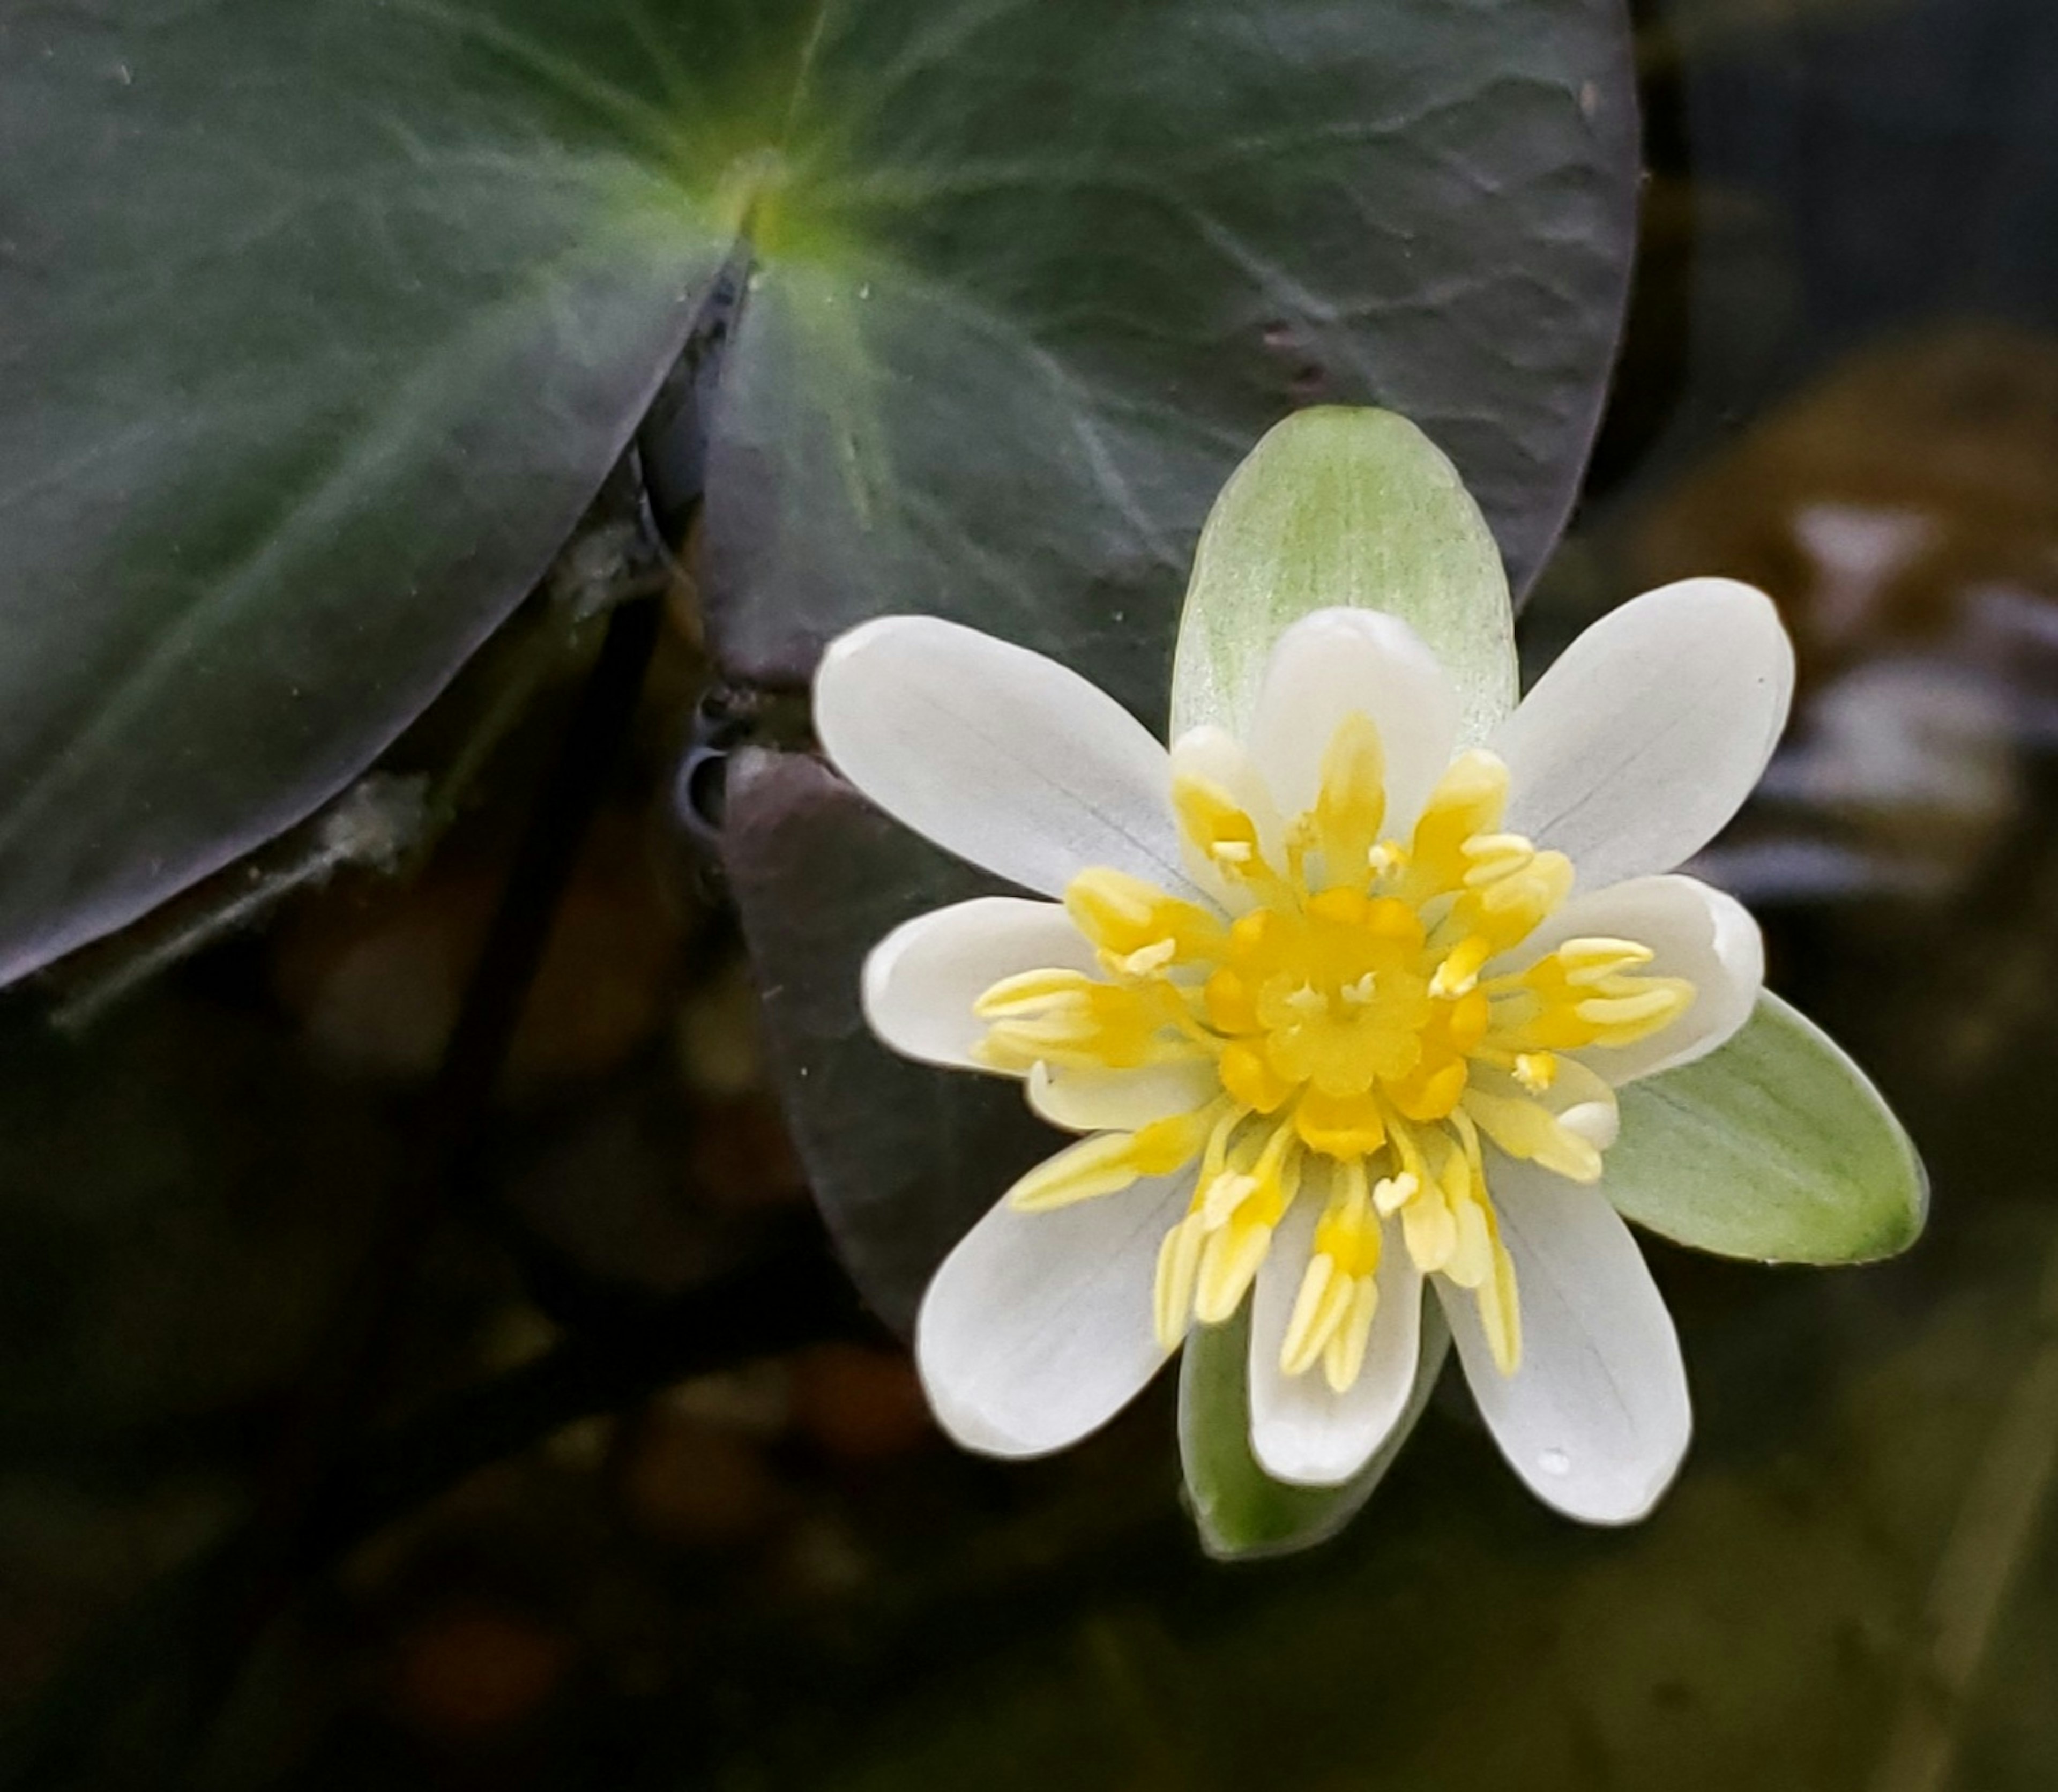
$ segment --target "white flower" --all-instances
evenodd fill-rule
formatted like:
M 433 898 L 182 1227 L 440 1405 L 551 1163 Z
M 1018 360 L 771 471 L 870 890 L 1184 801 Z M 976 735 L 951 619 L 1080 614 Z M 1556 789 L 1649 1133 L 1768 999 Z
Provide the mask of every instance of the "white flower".
M 1247 740 L 1199 728 L 1166 749 L 1114 700 L 1066 667 L 972 630 L 922 616 L 868 622 L 831 646 L 815 687 L 818 732 L 835 765 L 885 810 L 948 850 L 1047 899 L 989 897 L 924 915 L 892 933 L 866 965 L 865 1012 L 886 1043 L 916 1059 L 1021 1077 L 1039 1113 L 1083 1138 L 1023 1178 L 960 1242 L 928 1287 L 917 1325 L 919 1368 L 939 1420 L 966 1447 L 1007 1457 L 1055 1451 L 1099 1427 L 1143 1387 L 1194 1322 L 1218 1323 L 1252 1299 L 1251 1442 L 1260 1465 L 1280 1480 L 1322 1486 L 1349 1478 L 1397 1423 L 1417 1366 L 1424 1281 L 1444 1306 L 1472 1390 L 1504 1455 L 1542 1499 L 1583 1520 L 1621 1523 L 1647 1512 L 1675 1472 L 1690 1432 L 1687 1383 L 1672 1322 L 1607 1188 L 1618 1087 L 1710 1052 L 1749 1016 L 1762 979 L 1758 929 L 1735 902 L 1672 869 L 1723 827 L 1758 779 L 1788 713 L 1793 654 L 1770 601 L 1743 585 L 1702 578 L 1648 594 L 1588 630 L 1483 743 L 1460 742 L 1458 702 L 1431 651 L 1397 618 L 1361 609 L 1320 611 L 1292 625 L 1273 651 Z

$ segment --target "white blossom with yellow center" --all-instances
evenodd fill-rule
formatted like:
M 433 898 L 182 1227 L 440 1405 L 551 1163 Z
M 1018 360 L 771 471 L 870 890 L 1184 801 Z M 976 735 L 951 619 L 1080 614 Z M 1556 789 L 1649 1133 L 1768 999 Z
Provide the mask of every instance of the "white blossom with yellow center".
M 1204 727 L 1165 749 L 1103 692 L 1050 660 L 932 618 L 886 618 L 833 644 L 816 681 L 817 727 L 839 769 L 888 812 L 965 859 L 1059 901 L 987 897 L 920 916 L 884 940 L 866 966 L 866 1014 L 885 1042 L 913 1058 L 1021 1077 L 1039 1115 L 1084 1137 L 1021 1178 L 946 1262 L 924 1298 L 917 1360 L 938 1417 L 967 1447 L 1012 1456 L 1059 1448 L 1105 1421 L 1141 1388 L 1194 1323 L 1220 1323 L 1252 1299 L 1252 1448 L 1275 1477 L 1313 1485 L 1341 1482 L 1365 1461 L 1399 1420 L 1416 1372 L 1425 1281 L 1441 1300 L 1473 1392 L 1505 1455 L 1551 1504 L 1599 1522 L 1640 1516 L 1677 1468 L 1690 1424 L 1677 1338 L 1635 1242 L 1606 1198 L 1618 1087 L 1713 1051 L 1748 1016 L 1762 976 L 1757 927 L 1727 896 L 1671 871 L 1723 826 L 1758 779 L 1787 714 L 1792 651 L 1768 600 L 1727 580 L 1695 580 L 1639 598 L 1588 630 L 1488 741 L 1460 742 L 1458 704 L 1436 658 L 1403 622 L 1368 610 L 1324 610 L 1294 624 L 1276 646 L 1246 741 Z

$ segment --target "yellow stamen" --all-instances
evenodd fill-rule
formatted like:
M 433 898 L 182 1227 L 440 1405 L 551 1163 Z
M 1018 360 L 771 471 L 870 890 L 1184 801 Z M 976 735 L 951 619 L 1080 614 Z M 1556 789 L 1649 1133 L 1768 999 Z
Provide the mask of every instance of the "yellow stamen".
M 1190 1176 L 1189 1210 L 1162 1241 L 1152 1294 L 1152 1326 L 1167 1349 L 1196 1321 L 1217 1324 L 1237 1311 L 1297 1201 L 1322 1201 L 1280 1347 L 1281 1369 L 1347 1390 L 1361 1374 L 1379 1302 L 1379 1265 L 1389 1246 L 1475 1298 L 1496 1363 L 1512 1374 L 1521 1359 L 1515 1266 L 1502 1238 L 1482 1141 L 1575 1182 L 1595 1181 L 1619 1123 L 1608 1055 L 1672 1024 L 1694 999 L 1691 984 L 1660 971 L 1651 948 L 1633 940 L 1582 936 L 1544 952 L 1518 950 L 1562 906 L 1574 884 L 1570 861 L 1504 828 L 1509 777 L 1491 752 L 1463 753 L 1440 778 L 1407 840 L 1381 838 L 1386 820 L 1384 750 L 1373 718 L 1353 714 L 1332 735 L 1313 805 L 1283 819 L 1235 744 L 1218 735 L 1191 737 L 1174 755 L 1172 801 L 1197 878 L 1232 914 L 1177 897 L 1129 874 L 1094 868 L 1073 880 L 1065 904 L 1101 970 L 1032 969 L 995 983 L 975 1004 L 987 1029 L 973 1055 L 994 1069 L 1038 1077 L 1115 1079 L 1156 1066 L 1211 1066 L 1218 1094 L 1191 1111 L 1080 1139 L 1019 1182 L 1010 1198 L 1029 1211 L 1114 1195 L 1145 1177 Z M 1186 1072 L 1138 1087 L 1182 1087 Z
M 1161 1247 L 1154 1291 L 1154 1329 L 1158 1342 L 1167 1350 L 1178 1347 L 1191 1321 L 1194 1290 L 1202 1249 L 1208 1236 L 1200 1215 L 1194 1213 L 1170 1230 Z
M 1008 1193 L 1011 1203 L 1021 1211 L 1047 1210 L 1118 1191 L 1142 1178 L 1170 1174 L 1201 1154 L 1216 1114 L 1213 1107 L 1156 1122 L 1131 1133 L 1106 1133 L 1085 1138 L 1046 1160 L 1018 1180 Z
M 1512 1071 L 1516 1079 L 1528 1093 L 1541 1095 L 1550 1089 L 1556 1076 L 1558 1061 L 1555 1055 L 1547 1052 L 1518 1054 L 1513 1062 Z
M 1320 792 L 1312 816 L 1311 836 L 1321 854 L 1329 884 L 1357 889 L 1367 877 L 1385 809 L 1384 753 L 1377 729 L 1369 717 L 1354 712 L 1339 725 L 1322 761 Z
M 1361 1370 L 1378 1302 L 1377 1283 L 1372 1276 L 1358 1277 L 1349 1285 L 1349 1301 L 1344 1315 L 1326 1343 L 1322 1356 L 1325 1379 L 1333 1393 L 1343 1393 L 1355 1383 Z

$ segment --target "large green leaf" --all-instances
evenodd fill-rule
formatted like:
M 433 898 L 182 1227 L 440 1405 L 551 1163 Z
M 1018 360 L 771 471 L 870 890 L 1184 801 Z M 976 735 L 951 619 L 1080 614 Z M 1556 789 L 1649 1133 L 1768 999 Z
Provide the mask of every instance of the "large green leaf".
M 1414 1428 L 1432 1393 L 1449 1348 L 1450 1333 L 1434 1299 L 1424 1301 L 1421 1353 L 1410 1398 L 1393 1432 L 1353 1478 L 1334 1488 L 1305 1488 L 1280 1483 L 1265 1475 L 1251 1452 L 1248 1397 L 1249 1305 L 1224 1325 L 1195 1327 L 1182 1351 L 1178 1406 L 1182 1464 L 1190 1505 L 1203 1546 L 1210 1556 L 1226 1560 L 1280 1555 L 1312 1546 L 1334 1536 L 1369 1500 Z
M 1626 28 L 1617 0 L 52 0 L 0 19 L 0 980 L 123 921 L 318 805 L 391 740 L 537 576 L 628 435 L 741 231 L 758 261 L 719 384 L 706 462 L 711 639 L 739 677 L 796 680 L 825 634 L 888 607 L 945 610 L 1097 665 L 1129 701 L 1158 701 L 1179 572 L 1213 490 L 1265 424 L 1308 396 L 1381 400 L 1423 420 L 1479 491 L 1520 578 L 1561 522 L 1596 412 L 1626 280 L 1635 157 Z
M 1632 217 L 1635 144 L 1626 11 L 1613 0 L 987 0 L 929 8 L 853 2 L 824 9 L 782 170 L 779 215 L 734 362 L 709 472 L 714 634 L 732 670 L 759 680 L 801 677 L 825 637 L 884 607 L 936 610 L 1061 654 L 1137 706 L 1162 713 L 1165 654 L 1194 538 L 1223 479 L 1265 427 L 1297 403 L 1381 403 L 1415 419 L 1456 461 L 1492 519 L 1520 584 L 1535 570 L 1572 496 L 1617 331 Z
M 1724 1255 L 1773 1262 L 1823 1264 L 1874 1261 L 1905 1249 L 1920 1234 L 1927 1213 L 1928 1179 L 1910 1139 L 1864 1073 L 1813 1022 L 1767 993 L 1740 1033 L 1710 1056 L 1622 1091 L 1620 1136 L 1607 1156 L 1605 1190 L 1624 1217 L 1680 1242 Z
M 634 56 L 588 54 L 579 10 L 507 4 L 491 20 L 403 0 L 129 0 L 11 9 L 0 26 L 0 315 L 6 319 L 0 439 L 0 981 L 127 919 L 306 813 L 340 787 L 412 717 L 541 572 L 620 448 L 688 328 L 694 295 L 726 251 L 720 220 L 662 165 L 656 120 L 636 110 Z M 497 38 L 518 29 L 535 49 L 526 66 L 509 60 Z
M 1242 733 L 1272 646 L 1293 622 L 1318 609 L 1338 606 L 1380 609 L 1403 618 L 1434 650 L 1460 694 L 1464 738 L 1480 740 L 1515 707 L 1518 683 L 1512 606 L 1500 555 L 1479 508 L 1448 459 L 1409 420 L 1377 409 L 1323 407 L 1300 413 L 1275 426 L 1238 470 L 1214 505 L 1202 535 L 1179 626 L 1170 709 L 1170 736 L 1206 722 Z

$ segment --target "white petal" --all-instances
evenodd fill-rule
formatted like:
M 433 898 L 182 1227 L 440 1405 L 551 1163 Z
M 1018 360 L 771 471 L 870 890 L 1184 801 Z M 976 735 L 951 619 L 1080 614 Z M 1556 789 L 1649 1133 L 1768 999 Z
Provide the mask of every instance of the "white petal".
M 1512 778 L 1507 828 L 1570 856 L 1583 887 L 1592 889 L 1678 865 L 1721 831 L 1759 780 L 1787 717 L 1794 680 L 1794 650 L 1770 600 L 1751 587 L 1727 579 L 1698 578 L 1661 588 L 1614 610 L 1574 641 L 1488 743 L 1508 762 Z
M 1221 1092 L 1212 1061 L 1197 1060 L 1128 1070 L 1098 1071 L 1051 1068 L 1039 1063 L 1028 1077 L 1027 1095 L 1031 1107 L 1051 1123 L 1074 1131 L 1134 1130 L 1160 1119 L 1192 1111 Z
M 950 1067 L 985 1069 L 968 1055 L 987 1027 L 972 1012 L 972 1003 L 996 982 L 1024 971 L 1055 967 L 1099 974 L 1095 953 L 1059 904 L 1007 897 L 975 899 L 917 916 L 889 933 L 870 953 L 863 968 L 862 999 L 865 1018 L 875 1033 L 892 1049 L 913 1059 Z
M 1321 763 L 1340 722 L 1353 711 L 1368 714 L 1379 731 L 1387 765 L 1387 832 L 1404 836 L 1456 749 L 1458 701 L 1434 654 L 1404 621 L 1381 612 L 1338 609 L 1314 612 L 1283 633 L 1269 659 L 1253 721 L 1249 749 L 1281 813 L 1289 818 L 1310 808 L 1319 792 Z
M 1436 1281 L 1470 1388 L 1504 1456 L 1542 1500 L 1571 1516 L 1595 1524 L 1625 1524 L 1647 1514 L 1675 1474 L 1691 1433 L 1690 1408 L 1676 1332 L 1635 1241 L 1602 1192 L 1492 1154 L 1488 1182 L 1516 1270 L 1523 1337 L 1521 1365 L 1512 1377 L 1496 1368 L 1471 1293 Z
M 1506 958 L 1509 967 L 1525 965 L 1567 940 L 1584 937 L 1616 938 L 1648 945 L 1656 956 L 1643 973 L 1685 978 L 1694 985 L 1695 999 L 1685 1014 L 1663 1031 L 1626 1047 L 1591 1049 L 1580 1055 L 1615 1087 L 1703 1057 L 1730 1039 L 1748 1019 L 1763 985 L 1763 940 L 1757 922 L 1735 899 L 1696 880 L 1678 874 L 1635 879 L 1571 900 Z
M 815 677 L 814 717 L 817 733 L 835 765 L 881 809 L 950 852 L 1024 887 L 1055 896 L 1087 866 L 1113 866 L 1186 894 L 1179 839 L 1170 806 L 1166 749 L 1113 698 L 1054 660 L 933 617 L 898 616 L 868 622 L 830 644 Z
M 928 1286 L 917 1318 L 916 1362 L 932 1407 L 944 1429 L 965 1448 L 1004 1458 L 1038 1456 L 1066 1447 L 1106 1423 L 1142 1388 L 1168 1356 L 1154 1334 L 1152 1303 L 1156 1261 L 1163 1236 L 1184 1214 L 1192 1192 L 1192 1176 L 1148 1179 L 1125 1191 L 1051 1211 L 1025 1214 L 999 1202 L 954 1250 Z
M 1407 1407 L 1419 1359 L 1422 1277 L 1396 1234 L 1382 1257 L 1379 1274 L 1380 1298 L 1360 1376 L 1343 1395 L 1332 1392 L 1319 1365 L 1302 1375 L 1286 1376 L 1279 1367 L 1280 1351 L 1308 1260 L 1318 1212 L 1317 1203 L 1303 1199 L 1286 1215 L 1259 1273 L 1253 1295 L 1250 1380 L 1252 1447 L 1259 1464 L 1273 1477 L 1293 1484 L 1326 1486 L 1346 1481 L 1384 1442 Z

